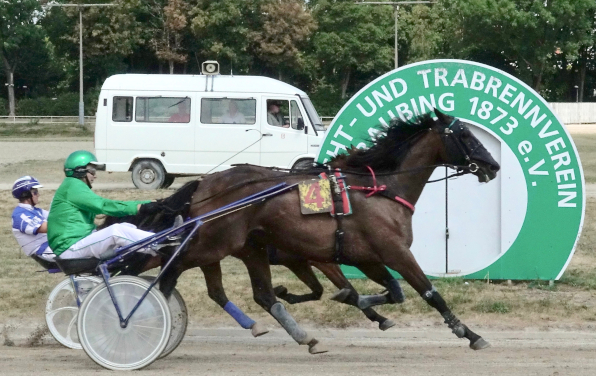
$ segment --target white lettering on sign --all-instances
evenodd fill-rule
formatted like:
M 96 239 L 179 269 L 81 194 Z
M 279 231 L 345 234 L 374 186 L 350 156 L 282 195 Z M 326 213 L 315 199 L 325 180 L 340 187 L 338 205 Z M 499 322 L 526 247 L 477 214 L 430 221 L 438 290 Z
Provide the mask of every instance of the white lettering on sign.
M 455 111 L 457 105 L 465 106 L 467 102 L 457 100 L 460 92 L 469 90 L 476 94 L 469 99 L 469 114 L 504 137 L 510 136 L 515 132 L 523 133 L 533 129 L 544 142 L 544 148 L 538 153 L 530 141 L 523 141 L 518 144 L 517 150 L 527 164 L 524 165 L 528 174 L 535 176 L 552 176 L 551 171 L 555 174 L 557 182 L 573 181 L 578 174 L 570 165 L 574 154 L 570 152 L 556 121 L 548 118 L 550 112 L 543 102 L 534 103 L 534 96 L 523 86 L 514 82 L 505 80 L 502 76 L 487 74 L 477 70 L 469 71 L 460 67 L 452 69 L 438 67 L 431 69 L 421 69 L 416 72 L 415 78 L 418 82 L 412 84 L 402 77 L 396 77 L 372 88 L 370 92 L 359 99 L 355 106 L 363 117 L 363 121 L 378 120 L 377 124 L 387 127 L 390 119 L 397 118 L 408 121 L 421 114 L 432 112 L 435 108 L 448 113 Z M 345 127 L 340 123 L 334 131 L 330 147 L 325 153 L 330 156 L 334 157 L 354 140 Z M 559 189 L 559 195 L 564 197 L 558 201 L 560 207 L 574 207 L 579 193 L 568 185 L 563 189 Z M 408 87 L 429 89 L 437 88 L 441 91 L 407 96 Z M 371 138 L 377 135 L 375 126 L 368 129 L 368 134 Z M 366 142 L 358 142 L 357 147 L 366 147 Z M 532 186 L 539 186 L 540 181 L 533 181 Z M 351 127 L 356 121 L 357 115 L 350 123 Z M 520 121 L 528 126 L 520 126 Z M 446 88 L 453 89 L 445 93 Z

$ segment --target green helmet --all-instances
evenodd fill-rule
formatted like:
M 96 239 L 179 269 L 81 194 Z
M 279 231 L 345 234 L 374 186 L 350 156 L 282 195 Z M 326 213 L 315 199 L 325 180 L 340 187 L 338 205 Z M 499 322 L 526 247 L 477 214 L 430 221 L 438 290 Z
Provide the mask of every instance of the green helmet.
M 96 158 L 91 152 L 83 150 L 79 150 L 72 153 L 68 156 L 64 164 L 64 172 L 67 177 L 71 177 L 80 178 L 85 177 L 86 173 L 86 165 L 91 164 L 98 170 L 105 170 L 105 165 L 98 163 Z

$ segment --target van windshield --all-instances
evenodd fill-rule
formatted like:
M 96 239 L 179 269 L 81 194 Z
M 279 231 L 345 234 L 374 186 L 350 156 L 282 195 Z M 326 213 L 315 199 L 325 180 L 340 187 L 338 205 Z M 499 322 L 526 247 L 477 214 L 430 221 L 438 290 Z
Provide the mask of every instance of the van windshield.
M 308 97 L 300 97 L 307 112 L 310 120 L 313 125 L 317 131 L 325 131 L 325 127 L 324 127 L 320 118 L 316 110 L 311 101 Z

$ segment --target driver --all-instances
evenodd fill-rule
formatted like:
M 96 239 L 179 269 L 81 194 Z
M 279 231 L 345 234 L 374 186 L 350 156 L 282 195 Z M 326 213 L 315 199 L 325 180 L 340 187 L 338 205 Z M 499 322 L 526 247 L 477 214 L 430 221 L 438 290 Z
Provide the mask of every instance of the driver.
M 38 189 L 43 187 L 38 180 L 31 176 L 23 176 L 15 181 L 12 188 L 12 196 L 20 201 L 12 214 L 12 231 L 23 252 L 28 256 L 36 256 L 47 261 L 52 261 L 55 256 L 48 245 L 47 236 L 47 225 L 48 211 L 36 207 L 39 200 L 39 193 Z
M 80 258 L 99 258 L 105 253 L 112 250 L 116 247 L 122 247 L 152 235 L 153 233 L 140 230 L 133 225 L 126 223 L 115 224 L 96 232 L 94 221 L 96 215 L 101 214 L 118 217 L 138 214 L 136 213 L 151 214 L 156 212 L 160 209 L 157 203 L 148 201 L 119 201 L 106 199 L 99 196 L 91 190 L 97 170 L 105 170 L 105 165 L 98 163 L 94 155 L 88 151 L 80 150 L 69 155 L 64 164 L 64 170 L 66 177 L 56 192 L 52 202 L 48 222 L 48 235 L 49 245 L 56 255 L 63 259 Z M 144 249 L 140 252 L 155 254 L 151 249 Z

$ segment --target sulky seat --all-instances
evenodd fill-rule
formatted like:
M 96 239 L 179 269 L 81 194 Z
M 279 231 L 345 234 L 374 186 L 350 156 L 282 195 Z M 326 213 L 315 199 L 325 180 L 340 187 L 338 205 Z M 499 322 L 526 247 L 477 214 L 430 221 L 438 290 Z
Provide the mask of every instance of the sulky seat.
M 95 274 L 97 267 L 102 260 L 95 258 L 86 258 L 64 259 L 59 258 L 61 257 L 57 257 L 53 260 L 55 260 L 58 266 L 66 275 L 70 275 L 87 273 L 91 273 Z

